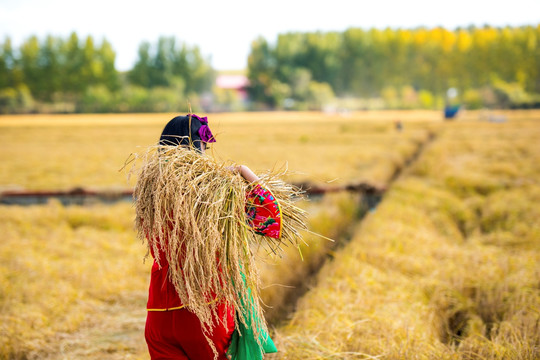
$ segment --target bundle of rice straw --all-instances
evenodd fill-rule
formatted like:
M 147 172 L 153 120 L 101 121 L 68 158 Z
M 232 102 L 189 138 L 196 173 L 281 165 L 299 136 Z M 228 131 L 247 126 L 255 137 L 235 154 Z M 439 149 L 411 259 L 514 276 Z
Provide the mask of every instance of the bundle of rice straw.
M 159 256 L 161 250 L 169 265 L 169 276 L 183 304 L 200 319 L 206 336 L 211 333 L 217 318 L 217 308 L 220 302 L 234 306 L 240 319 L 245 325 L 249 316 L 252 324 L 259 324 L 253 331 L 256 339 L 267 330 L 259 301 L 259 277 L 254 261 L 253 245 L 267 245 L 270 251 L 279 253 L 283 245 L 298 246 L 301 239 L 300 231 L 306 229 L 306 213 L 294 204 L 302 195 L 300 190 L 280 180 L 276 174 L 262 174 L 260 184 L 271 191 L 281 206 L 282 218 L 282 234 L 279 240 L 255 234 L 248 224 L 245 208 L 246 194 L 254 184 L 249 184 L 239 175 L 228 169 L 233 163 L 219 163 L 209 156 L 180 146 L 153 146 L 144 155 L 135 155 L 135 160 L 143 160 L 134 194 L 136 209 L 136 227 L 138 235 L 152 251 L 158 264 L 162 261 Z

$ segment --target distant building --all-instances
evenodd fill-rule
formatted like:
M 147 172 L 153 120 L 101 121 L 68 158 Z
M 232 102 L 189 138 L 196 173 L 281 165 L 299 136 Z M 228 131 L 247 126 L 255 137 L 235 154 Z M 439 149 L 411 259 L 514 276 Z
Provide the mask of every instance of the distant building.
M 216 85 L 218 88 L 236 91 L 242 101 L 247 101 L 248 97 L 247 91 L 246 89 L 249 84 L 248 78 L 244 75 L 235 75 L 223 74 L 217 76 L 216 81 Z

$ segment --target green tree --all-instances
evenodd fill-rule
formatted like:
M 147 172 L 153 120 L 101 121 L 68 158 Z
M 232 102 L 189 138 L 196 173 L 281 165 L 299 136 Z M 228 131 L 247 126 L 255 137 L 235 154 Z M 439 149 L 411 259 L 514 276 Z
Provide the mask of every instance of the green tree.
M 30 89 L 32 93 L 36 96 L 42 92 L 43 82 L 44 82 L 41 68 L 40 67 L 40 45 L 36 36 L 32 36 L 21 45 L 20 52 L 20 64 L 24 80 L 24 81 Z
M 107 87 L 110 91 L 116 91 L 120 89 L 119 75 L 115 66 L 116 54 L 111 45 L 105 38 L 96 52 L 97 59 L 93 62 L 89 62 L 92 70 L 93 77 L 89 84 L 93 85 L 98 84 L 102 84 Z M 85 55 L 87 50 L 93 42 L 91 37 L 89 36 L 86 41 L 85 50 Z
M 151 87 L 152 85 L 151 81 L 152 61 L 150 53 L 150 42 L 144 42 L 139 45 L 138 54 L 138 59 L 134 67 L 129 73 L 128 77 L 131 83 L 144 87 Z
M 74 31 L 59 51 L 64 59 L 64 63 L 62 64 L 62 83 L 61 88 L 64 93 L 73 96 L 84 91 L 85 87 L 88 86 L 88 79 L 84 77 L 83 67 L 84 63 L 83 51 L 80 47 L 80 42 L 77 35 Z
M 267 104 L 271 106 L 276 106 L 276 100 L 272 95 L 272 85 L 274 81 L 278 81 L 275 79 L 276 63 L 276 58 L 274 53 L 267 41 L 264 38 L 260 37 L 251 43 L 251 51 L 248 60 L 248 78 L 250 82 L 248 89 L 248 93 L 253 101 Z
M 132 84 L 149 88 L 160 87 L 173 87 L 180 83 L 184 84 L 186 93 L 193 92 L 200 93 L 206 91 L 210 91 L 212 86 L 215 75 L 208 61 L 202 55 L 198 47 L 189 47 L 184 44 L 178 46 L 175 39 L 171 37 L 160 37 L 154 48 L 150 43 L 146 42 L 142 43 L 139 48 L 139 57 L 133 69 L 129 73 L 128 78 Z
M 15 86 L 17 82 L 17 77 L 15 73 L 18 71 L 16 60 L 14 56 L 11 40 L 8 36 L 0 47 L 0 89 L 2 89 Z

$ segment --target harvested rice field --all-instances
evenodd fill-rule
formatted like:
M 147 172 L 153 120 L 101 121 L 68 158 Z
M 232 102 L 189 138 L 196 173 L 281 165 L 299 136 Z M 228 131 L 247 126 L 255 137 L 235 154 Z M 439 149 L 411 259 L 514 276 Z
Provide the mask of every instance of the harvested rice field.
M 216 158 L 223 161 L 230 160 L 248 165 L 254 170 L 263 171 L 268 169 L 288 167 L 294 180 L 308 179 L 321 183 L 330 182 L 367 181 L 385 183 L 391 176 L 394 168 L 402 163 L 427 136 L 430 127 L 425 124 L 440 121 L 440 114 L 433 112 L 418 112 L 418 116 L 425 118 L 426 122 L 410 121 L 403 132 L 396 131 L 394 121 L 400 118 L 399 113 L 390 113 L 385 116 L 364 115 L 355 113 L 345 116 L 316 113 L 266 113 L 210 114 L 209 121 L 218 141 L 213 145 L 211 150 Z M 63 189 L 77 187 L 114 188 L 134 185 L 127 180 L 127 172 L 119 172 L 131 152 L 144 152 L 147 147 L 156 143 L 163 126 L 175 115 L 171 114 L 125 115 L 0 116 L 0 188 L 48 189 Z M 403 119 L 412 115 L 404 113 Z
M 336 242 L 306 232 L 301 258 L 297 249 L 287 248 L 281 259 L 260 252 L 256 256 L 261 273 L 263 306 L 279 352 L 269 359 L 536 359 L 540 357 L 540 230 L 537 219 L 540 215 L 540 111 L 507 112 L 503 123 L 488 123 L 482 113 L 469 112 L 454 122 L 443 122 L 437 111 L 350 113 L 345 115 L 314 113 L 271 113 L 209 114 L 209 120 L 218 142 L 210 149 L 216 159 L 249 165 L 256 172 L 287 166 L 291 173 L 285 180 L 321 184 L 373 183 L 388 188 L 378 205 L 349 192 L 325 195 L 300 204 L 308 213 L 308 229 Z M 147 248 L 135 237 L 133 205 L 127 202 L 86 206 L 63 206 L 56 200 L 42 206 L 0 206 L 0 230 L 4 236 L 0 248 L 0 359 L 149 359 L 143 334 L 150 261 L 142 262 Z M 120 169 L 131 152 L 140 152 L 156 142 L 159 133 L 172 114 L 139 115 L 1 116 L 0 121 L 0 191 L 11 189 L 130 188 L 133 184 Z M 398 119 L 403 125 L 402 132 L 395 129 Z
M 540 127 L 537 120 L 502 124 L 457 123 L 447 124 L 438 131 L 437 139 L 428 146 L 419 158 L 392 186 L 378 207 L 359 224 L 350 242 L 319 272 L 316 285 L 300 302 L 297 310 L 287 324 L 277 330 L 277 344 L 282 351 L 276 358 L 291 359 L 536 359 L 540 357 L 540 211 Z

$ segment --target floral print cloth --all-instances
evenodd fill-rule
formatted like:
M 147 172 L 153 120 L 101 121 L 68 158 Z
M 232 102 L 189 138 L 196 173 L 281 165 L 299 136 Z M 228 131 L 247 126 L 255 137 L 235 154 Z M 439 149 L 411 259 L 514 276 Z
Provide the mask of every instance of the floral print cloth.
M 257 234 L 274 238 L 279 239 L 281 235 L 282 224 L 281 209 L 279 204 L 271 192 L 259 184 L 257 184 L 247 195 L 246 208 L 246 212 L 249 224 Z

